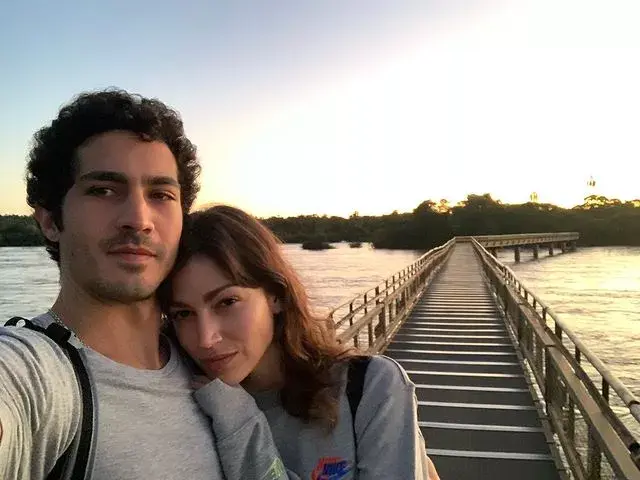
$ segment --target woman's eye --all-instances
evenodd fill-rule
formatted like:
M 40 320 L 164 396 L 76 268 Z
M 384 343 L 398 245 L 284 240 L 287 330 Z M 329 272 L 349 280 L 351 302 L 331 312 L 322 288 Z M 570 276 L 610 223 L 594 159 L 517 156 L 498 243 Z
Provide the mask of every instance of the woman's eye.
M 171 313 L 170 316 L 172 320 L 179 320 L 185 318 L 189 316 L 191 312 L 187 310 L 178 310 Z
M 235 297 L 230 297 L 222 299 L 218 303 L 218 305 L 222 307 L 229 307 L 236 303 L 239 300 Z

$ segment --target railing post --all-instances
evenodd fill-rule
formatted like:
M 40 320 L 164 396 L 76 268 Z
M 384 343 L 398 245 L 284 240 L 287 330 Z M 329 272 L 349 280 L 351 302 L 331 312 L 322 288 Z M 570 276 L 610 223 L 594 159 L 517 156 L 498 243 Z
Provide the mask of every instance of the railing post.
M 349 322 L 350 326 L 353 326 L 353 309 L 354 311 L 353 304 L 353 300 L 349 305 Z M 357 333 L 356 335 L 353 339 L 354 343 L 354 346 L 357 350 L 359 347 L 359 341 Z
M 401 296 L 401 307 L 404 308 L 406 301 L 406 295 L 407 291 L 406 284 L 406 270 L 402 270 L 402 278 L 401 285 L 402 289 Z
M 544 396 L 547 414 L 549 417 L 553 416 L 558 417 L 556 408 L 557 400 L 557 374 L 550 355 L 548 348 L 545 351 L 545 374 L 544 378 L 545 382 Z
M 376 333 L 376 337 L 382 336 L 386 337 L 386 305 L 384 301 L 382 301 L 382 309 L 379 315 L 379 319 Z M 376 287 L 375 291 L 376 295 L 376 305 L 379 305 L 381 302 L 378 297 L 380 292 L 379 291 L 379 287 Z
M 557 389 L 557 393 L 558 399 L 560 403 L 560 406 L 563 406 L 566 402 L 567 393 L 565 387 L 564 389 L 558 380 Z M 563 333 L 562 328 L 557 323 L 555 326 L 555 334 L 559 341 L 562 346 L 563 343 Z
M 565 429 L 570 439 L 572 444 L 575 444 L 575 407 L 573 399 L 570 395 L 568 399 L 567 412 L 567 424 Z
M 602 452 L 593 434 L 592 426 L 588 426 L 588 431 L 587 474 L 587 480 L 601 480 L 601 468 Z
M 385 280 L 385 303 L 386 307 L 388 310 L 388 324 L 391 324 L 393 321 L 393 307 L 392 303 L 388 302 L 389 290 L 389 279 Z
M 353 304 L 353 300 L 349 305 L 349 322 L 350 326 L 353 326 L 353 313 L 354 309 Z M 354 346 L 357 350 L 359 347 L 359 343 L 358 334 L 356 334 L 353 338 Z
M 568 395 L 567 409 L 568 419 L 566 430 L 571 440 L 572 444 L 575 444 L 575 404 L 572 396 Z M 575 348 L 575 352 L 574 356 L 576 361 L 578 365 L 580 365 L 581 359 L 581 353 L 577 346 Z
M 522 347 L 526 343 L 524 330 L 525 326 L 525 319 L 523 318 L 523 314 L 521 310 L 516 303 L 514 307 L 516 311 L 515 313 L 517 321 L 517 336 L 520 347 Z

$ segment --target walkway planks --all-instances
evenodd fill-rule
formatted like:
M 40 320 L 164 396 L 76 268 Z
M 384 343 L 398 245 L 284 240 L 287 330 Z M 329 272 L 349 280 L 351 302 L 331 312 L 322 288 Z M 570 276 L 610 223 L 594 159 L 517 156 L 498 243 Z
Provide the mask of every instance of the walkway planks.
M 474 480 L 488 478 L 493 479 L 543 480 L 562 478 L 559 474 L 524 372 L 496 305 L 482 277 L 480 264 L 470 244 L 457 244 L 446 264 L 417 304 L 384 353 L 399 362 L 407 371 L 417 388 L 419 422 L 427 443 L 428 452 L 443 479 Z

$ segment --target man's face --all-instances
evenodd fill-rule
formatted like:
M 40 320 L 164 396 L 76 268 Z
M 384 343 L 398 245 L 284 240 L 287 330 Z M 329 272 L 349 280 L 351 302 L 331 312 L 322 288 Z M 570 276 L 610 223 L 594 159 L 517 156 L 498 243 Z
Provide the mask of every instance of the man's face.
M 169 148 L 162 142 L 147 142 L 128 132 L 117 131 L 101 134 L 90 139 L 78 149 L 75 182 L 65 197 L 62 207 L 63 230 L 59 233 L 61 280 L 63 289 L 66 281 L 102 302 L 127 304 L 147 299 L 152 296 L 160 283 L 167 275 L 175 259 L 182 227 L 182 212 L 176 160 Z

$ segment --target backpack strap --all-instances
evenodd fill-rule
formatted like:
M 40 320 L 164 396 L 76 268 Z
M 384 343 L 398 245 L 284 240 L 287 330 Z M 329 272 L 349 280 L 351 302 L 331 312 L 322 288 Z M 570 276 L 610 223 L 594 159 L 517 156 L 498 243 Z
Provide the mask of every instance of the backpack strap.
M 39 332 L 50 338 L 64 350 L 72 364 L 80 385 L 82 398 L 82 420 L 80 431 L 75 435 L 79 435 L 78 446 L 70 480 L 84 480 L 86 475 L 86 469 L 89 462 L 89 457 L 92 444 L 94 427 L 94 404 L 89 374 L 77 348 L 68 341 L 71 336 L 71 332 L 60 324 L 53 322 L 46 328 L 41 327 L 26 319 L 19 317 L 14 317 L 5 323 L 5 326 L 12 326 L 25 327 Z M 70 459 L 73 447 L 76 442 L 72 441 L 67 449 L 57 461 L 46 480 L 57 480 L 62 479 Z
M 352 416 L 352 422 L 354 426 L 354 439 L 355 437 L 355 416 L 363 393 L 366 371 L 372 357 L 366 356 L 357 356 L 350 359 L 348 367 L 346 391 Z

